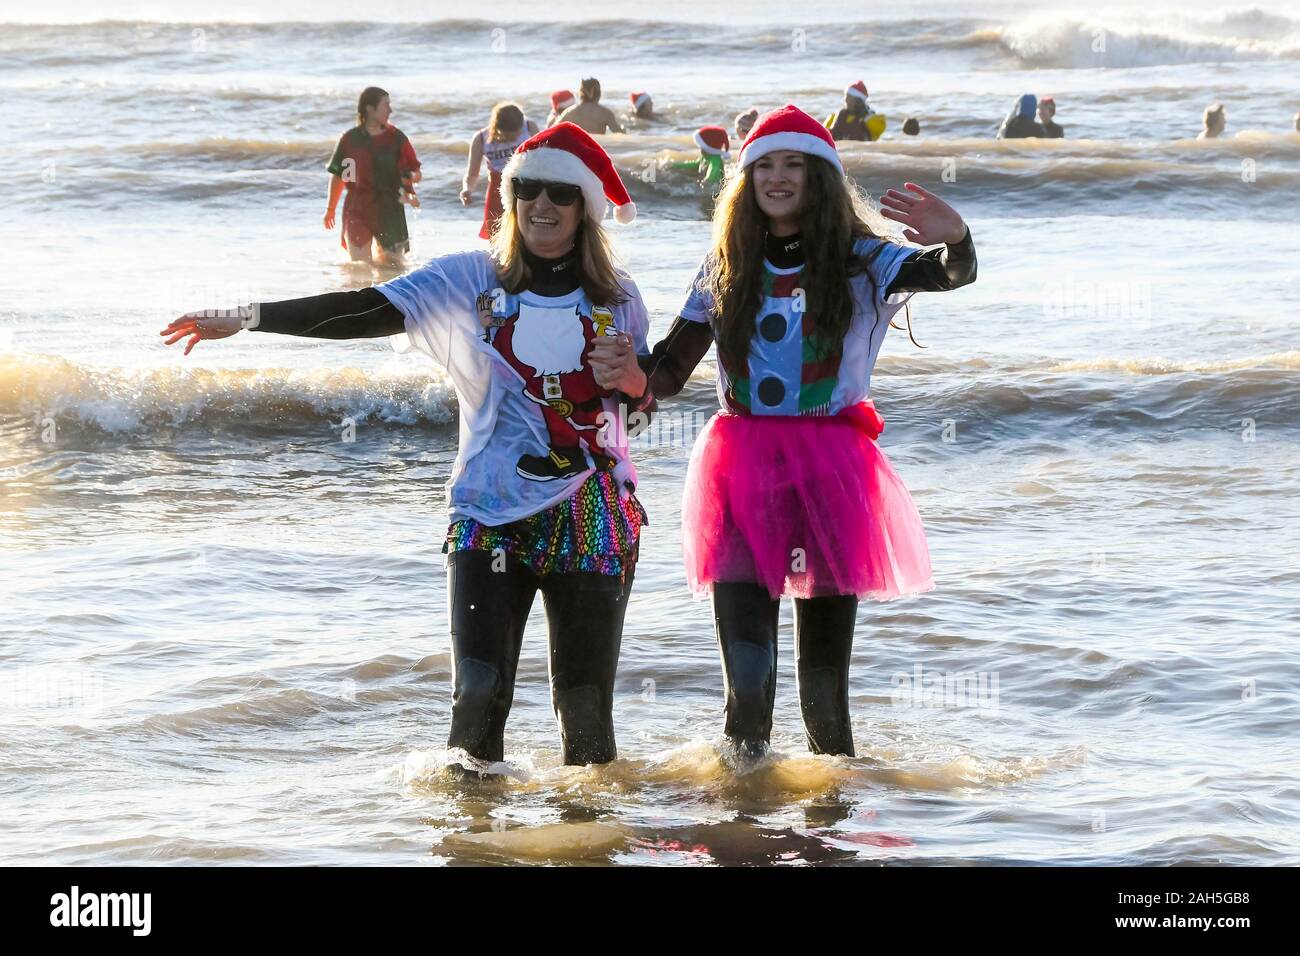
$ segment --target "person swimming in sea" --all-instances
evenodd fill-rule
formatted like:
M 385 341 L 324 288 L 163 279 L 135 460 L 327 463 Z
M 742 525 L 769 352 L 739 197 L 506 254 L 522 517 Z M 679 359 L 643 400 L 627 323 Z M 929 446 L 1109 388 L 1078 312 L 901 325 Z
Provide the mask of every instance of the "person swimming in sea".
M 550 97 L 551 111 L 547 118 L 546 127 L 550 128 L 557 123 L 561 114 L 570 107 L 574 105 L 576 101 L 572 91 L 564 89 L 553 92 Z
M 734 127 L 735 137 L 738 142 L 743 142 L 747 136 L 760 115 L 758 110 L 755 106 L 738 114 L 734 120 Z
M 1040 97 L 1038 105 L 1038 114 L 1040 123 L 1046 138 L 1064 138 L 1064 132 L 1063 127 L 1053 121 L 1056 110 L 1056 105 L 1052 95 Z
M 1226 109 L 1222 103 L 1214 103 L 1206 108 L 1203 114 L 1203 130 L 1197 135 L 1198 140 L 1218 138 L 1222 135 L 1226 127 Z
M 692 138 L 699 149 L 699 156 L 696 160 L 672 161 L 665 164 L 665 168 L 689 173 L 697 177 L 700 186 L 706 189 L 720 185 L 725 178 L 725 163 L 729 155 L 729 139 L 725 128 L 718 126 L 706 126 L 698 129 Z
M 845 92 L 843 109 L 831 114 L 824 124 L 836 141 L 875 141 L 880 135 L 869 126 L 868 119 L 875 113 L 867 103 L 868 91 L 863 81 L 859 80 L 848 87 Z
M 1002 123 L 997 133 L 996 139 L 1043 138 L 1046 134 L 1043 128 L 1034 118 L 1037 107 L 1037 99 L 1034 94 L 1026 93 L 1019 97 L 1008 115 Z
M 641 91 L 629 93 L 630 110 L 625 116 L 628 126 L 650 125 L 660 121 L 661 117 L 655 111 L 652 97 L 648 92 Z
M 589 134 L 598 135 L 610 132 L 621 133 L 626 132 L 613 111 L 600 104 L 601 86 L 597 79 L 588 77 L 581 81 L 579 95 L 580 103 L 566 109 L 559 117 L 557 122 L 572 122 Z

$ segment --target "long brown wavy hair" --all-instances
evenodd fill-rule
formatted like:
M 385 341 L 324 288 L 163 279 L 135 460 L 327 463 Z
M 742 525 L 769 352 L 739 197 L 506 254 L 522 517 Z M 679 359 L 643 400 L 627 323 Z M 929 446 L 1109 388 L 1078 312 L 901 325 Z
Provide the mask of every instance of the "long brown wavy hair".
M 577 199 L 579 221 L 575 238 L 578 251 L 579 282 L 593 304 L 611 307 L 627 301 L 628 296 L 621 282 L 617 256 L 602 225 L 592 221 L 585 215 L 584 198 Z M 525 246 L 517 218 L 516 202 L 505 209 L 491 238 L 491 251 L 498 277 L 507 292 L 514 294 L 527 288 L 533 278 L 524 254 Z
M 857 186 L 825 159 L 806 153 L 802 206 L 798 217 L 805 262 L 800 278 L 806 308 L 814 314 L 818 331 L 839 342 L 849 332 L 855 305 L 848 280 L 866 271 L 870 260 L 852 254 L 854 241 L 866 237 L 890 240 L 869 223 L 881 221 Z M 761 297 L 768 221 L 757 202 L 750 167 L 745 167 L 729 180 L 717 199 L 713 230 L 713 246 L 704 288 L 713 296 L 715 311 L 714 325 L 719 356 L 725 369 L 744 375 Z M 919 345 L 911 334 L 910 310 L 907 328 L 913 343 Z

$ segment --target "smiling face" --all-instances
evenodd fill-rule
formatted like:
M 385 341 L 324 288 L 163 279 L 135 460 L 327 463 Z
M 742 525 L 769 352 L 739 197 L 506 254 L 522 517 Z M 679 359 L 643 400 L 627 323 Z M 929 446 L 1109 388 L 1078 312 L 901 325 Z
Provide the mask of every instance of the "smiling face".
M 797 231 L 798 216 L 803 202 L 806 162 L 805 154 L 792 150 L 777 150 L 760 157 L 751 167 L 751 174 L 756 201 L 759 208 L 769 219 L 769 228 L 776 233 Z
M 543 189 L 534 200 L 516 199 L 516 218 L 525 247 L 535 255 L 545 258 L 556 258 L 566 253 L 573 246 L 577 229 L 584 211 L 584 203 L 581 197 L 568 206 L 555 205 L 547 191 Z

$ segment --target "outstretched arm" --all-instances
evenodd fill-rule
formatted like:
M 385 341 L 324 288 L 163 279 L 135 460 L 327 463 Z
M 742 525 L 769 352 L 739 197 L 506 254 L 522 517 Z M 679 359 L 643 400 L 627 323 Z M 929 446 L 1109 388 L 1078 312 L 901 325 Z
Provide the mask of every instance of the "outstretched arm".
M 190 338 L 183 354 L 188 355 L 199 341 L 225 338 L 245 329 L 320 338 L 345 339 L 378 337 L 396 334 L 405 331 L 405 317 L 384 295 L 374 288 L 356 290 L 267 303 L 255 303 L 234 309 L 201 311 L 187 314 L 171 322 L 160 334 L 167 337 L 164 344 L 170 345 L 184 338 Z
M 369 338 L 393 335 L 405 331 L 404 315 L 377 289 L 371 287 L 354 291 L 330 293 L 302 298 L 253 304 L 256 322 L 247 326 L 251 330 L 320 338 L 340 339 Z

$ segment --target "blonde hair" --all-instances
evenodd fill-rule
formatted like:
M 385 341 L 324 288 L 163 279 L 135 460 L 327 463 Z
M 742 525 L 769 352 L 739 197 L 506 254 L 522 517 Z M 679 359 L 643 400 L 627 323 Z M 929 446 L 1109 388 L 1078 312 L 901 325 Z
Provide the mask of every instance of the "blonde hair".
M 578 281 L 594 305 L 615 306 L 629 299 L 620 277 L 626 273 L 620 268 L 618 257 L 602 225 L 585 216 L 585 199 L 578 197 L 580 221 L 575 234 L 575 244 L 578 249 Z M 490 250 L 499 280 L 506 291 L 513 294 L 527 288 L 532 278 L 525 256 L 525 244 L 518 223 L 516 202 L 505 208 L 490 239 Z
M 490 115 L 488 126 L 488 140 L 492 142 L 500 142 L 506 138 L 505 134 L 510 133 L 517 135 L 523 128 L 525 121 L 525 117 L 521 107 L 516 103 L 505 101 L 495 105 Z

